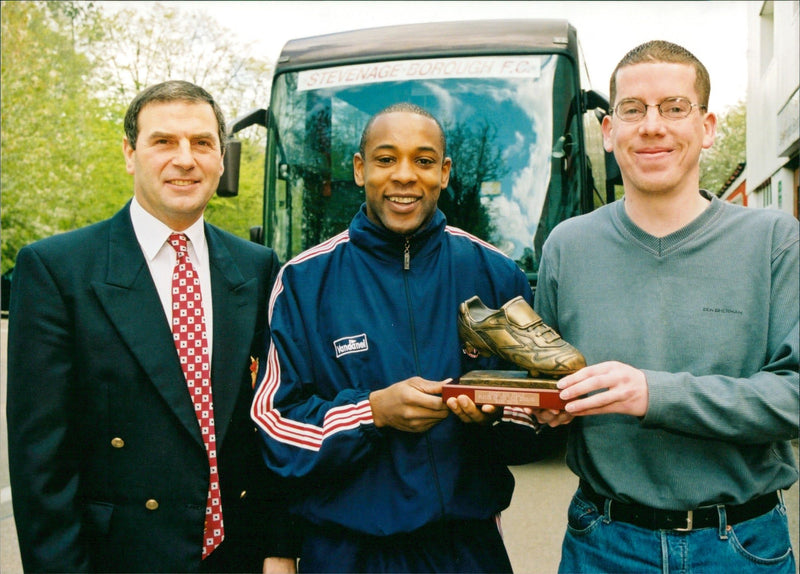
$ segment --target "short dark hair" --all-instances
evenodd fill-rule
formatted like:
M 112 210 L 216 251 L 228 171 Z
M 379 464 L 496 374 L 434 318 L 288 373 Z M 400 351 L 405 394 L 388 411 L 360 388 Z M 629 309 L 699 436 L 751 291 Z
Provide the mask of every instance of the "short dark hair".
M 218 123 L 218 133 L 220 141 L 221 151 L 224 155 L 225 149 L 225 133 L 226 129 L 224 116 L 219 106 L 212 96 L 201 87 L 186 81 L 176 80 L 170 80 L 149 87 L 138 93 L 129 106 L 124 119 L 124 125 L 125 135 L 131 148 L 135 150 L 139 131 L 138 120 L 139 114 L 144 107 L 153 102 L 169 102 L 208 103 L 212 108 Z
M 612 107 L 616 102 L 616 79 L 617 73 L 621 68 L 642 63 L 668 63 L 687 64 L 694 67 L 696 74 L 695 87 L 699 100 L 698 104 L 707 109 L 710 95 L 710 77 L 706 68 L 691 52 L 679 45 L 670 42 L 659 40 L 653 40 L 640 45 L 628 52 L 617 65 L 610 78 L 610 98 Z
M 435 122 L 440 132 L 440 140 L 442 148 L 442 159 L 446 158 L 446 139 L 443 127 L 437 118 L 420 106 L 406 102 L 399 102 L 391 105 L 383 109 L 372 116 L 367 123 L 362 133 L 359 146 L 359 152 L 364 158 L 366 149 L 366 144 L 369 134 L 374 123 L 378 117 L 391 113 L 402 112 L 408 112 L 428 118 Z

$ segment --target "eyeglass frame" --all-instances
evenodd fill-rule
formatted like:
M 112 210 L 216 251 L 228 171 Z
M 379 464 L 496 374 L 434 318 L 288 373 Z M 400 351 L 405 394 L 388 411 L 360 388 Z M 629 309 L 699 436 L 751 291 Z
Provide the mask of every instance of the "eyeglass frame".
M 617 103 L 610 111 L 609 115 L 615 116 L 625 123 L 633 123 L 641 121 L 647 116 L 647 112 L 650 107 L 654 107 L 658 109 L 659 116 L 671 121 L 677 121 L 685 119 L 691 115 L 693 109 L 697 108 L 707 112 L 707 106 L 697 103 L 693 103 L 687 98 L 679 96 L 672 96 L 664 99 L 657 104 L 648 104 L 637 98 L 626 98 Z M 689 111 L 683 116 L 675 118 L 666 116 L 660 106 L 669 101 L 684 101 L 689 103 L 690 107 Z M 619 106 L 627 102 L 637 102 L 644 106 L 644 112 L 642 116 L 634 119 L 625 119 L 618 111 Z

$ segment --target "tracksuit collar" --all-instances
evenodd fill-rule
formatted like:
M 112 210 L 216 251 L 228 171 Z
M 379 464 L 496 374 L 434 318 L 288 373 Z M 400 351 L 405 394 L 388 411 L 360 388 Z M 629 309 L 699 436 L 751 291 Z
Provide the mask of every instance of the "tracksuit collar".
M 355 245 L 371 252 L 378 258 L 388 261 L 403 264 L 407 244 L 411 260 L 424 256 L 438 248 L 446 226 L 446 217 L 438 208 L 426 226 L 408 237 L 391 231 L 376 224 L 369 219 L 366 213 L 366 205 L 364 202 L 351 223 L 349 230 L 350 241 Z

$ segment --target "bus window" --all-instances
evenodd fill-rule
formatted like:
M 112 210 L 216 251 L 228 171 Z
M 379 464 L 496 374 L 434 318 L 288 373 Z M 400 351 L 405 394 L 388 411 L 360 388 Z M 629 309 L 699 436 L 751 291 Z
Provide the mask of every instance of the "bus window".
M 267 231 L 270 243 L 283 261 L 347 228 L 365 196 L 353 181 L 352 162 L 366 120 L 379 110 L 398 102 L 412 102 L 431 112 L 445 127 L 448 154 L 454 162 L 448 189 L 442 192 L 439 204 L 449 223 L 494 244 L 518 263 L 531 277 L 535 277 L 542 244 L 556 222 L 580 213 L 584 153 L 577 72 L 571 59 L 558 54 L 465 57 L 379 62 L 284 73 L 275 78 L 271 103 L 270 142 L 267 159 L 271 182 L 267 206 Z

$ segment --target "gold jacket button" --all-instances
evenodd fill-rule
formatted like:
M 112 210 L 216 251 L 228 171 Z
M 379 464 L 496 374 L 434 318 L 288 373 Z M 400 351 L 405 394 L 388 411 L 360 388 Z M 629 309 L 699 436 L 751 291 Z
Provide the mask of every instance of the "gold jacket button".
M 145 505 L 148 510 L 154 510 L 158 509 L 159 505 L 159 503 L 154 499 L 150 499 L 146 501 Z
M 111 443 L 112 447 L 119 449 L 119 448 L 123 448 L 125 444 L 124 440 L 118 437 L 116 437 L 111 440 Z
M 246 498 L 247 494 L 247 492 L 248 491 L 244 490 L 240 493 L 240 499 L 242 499 Z

